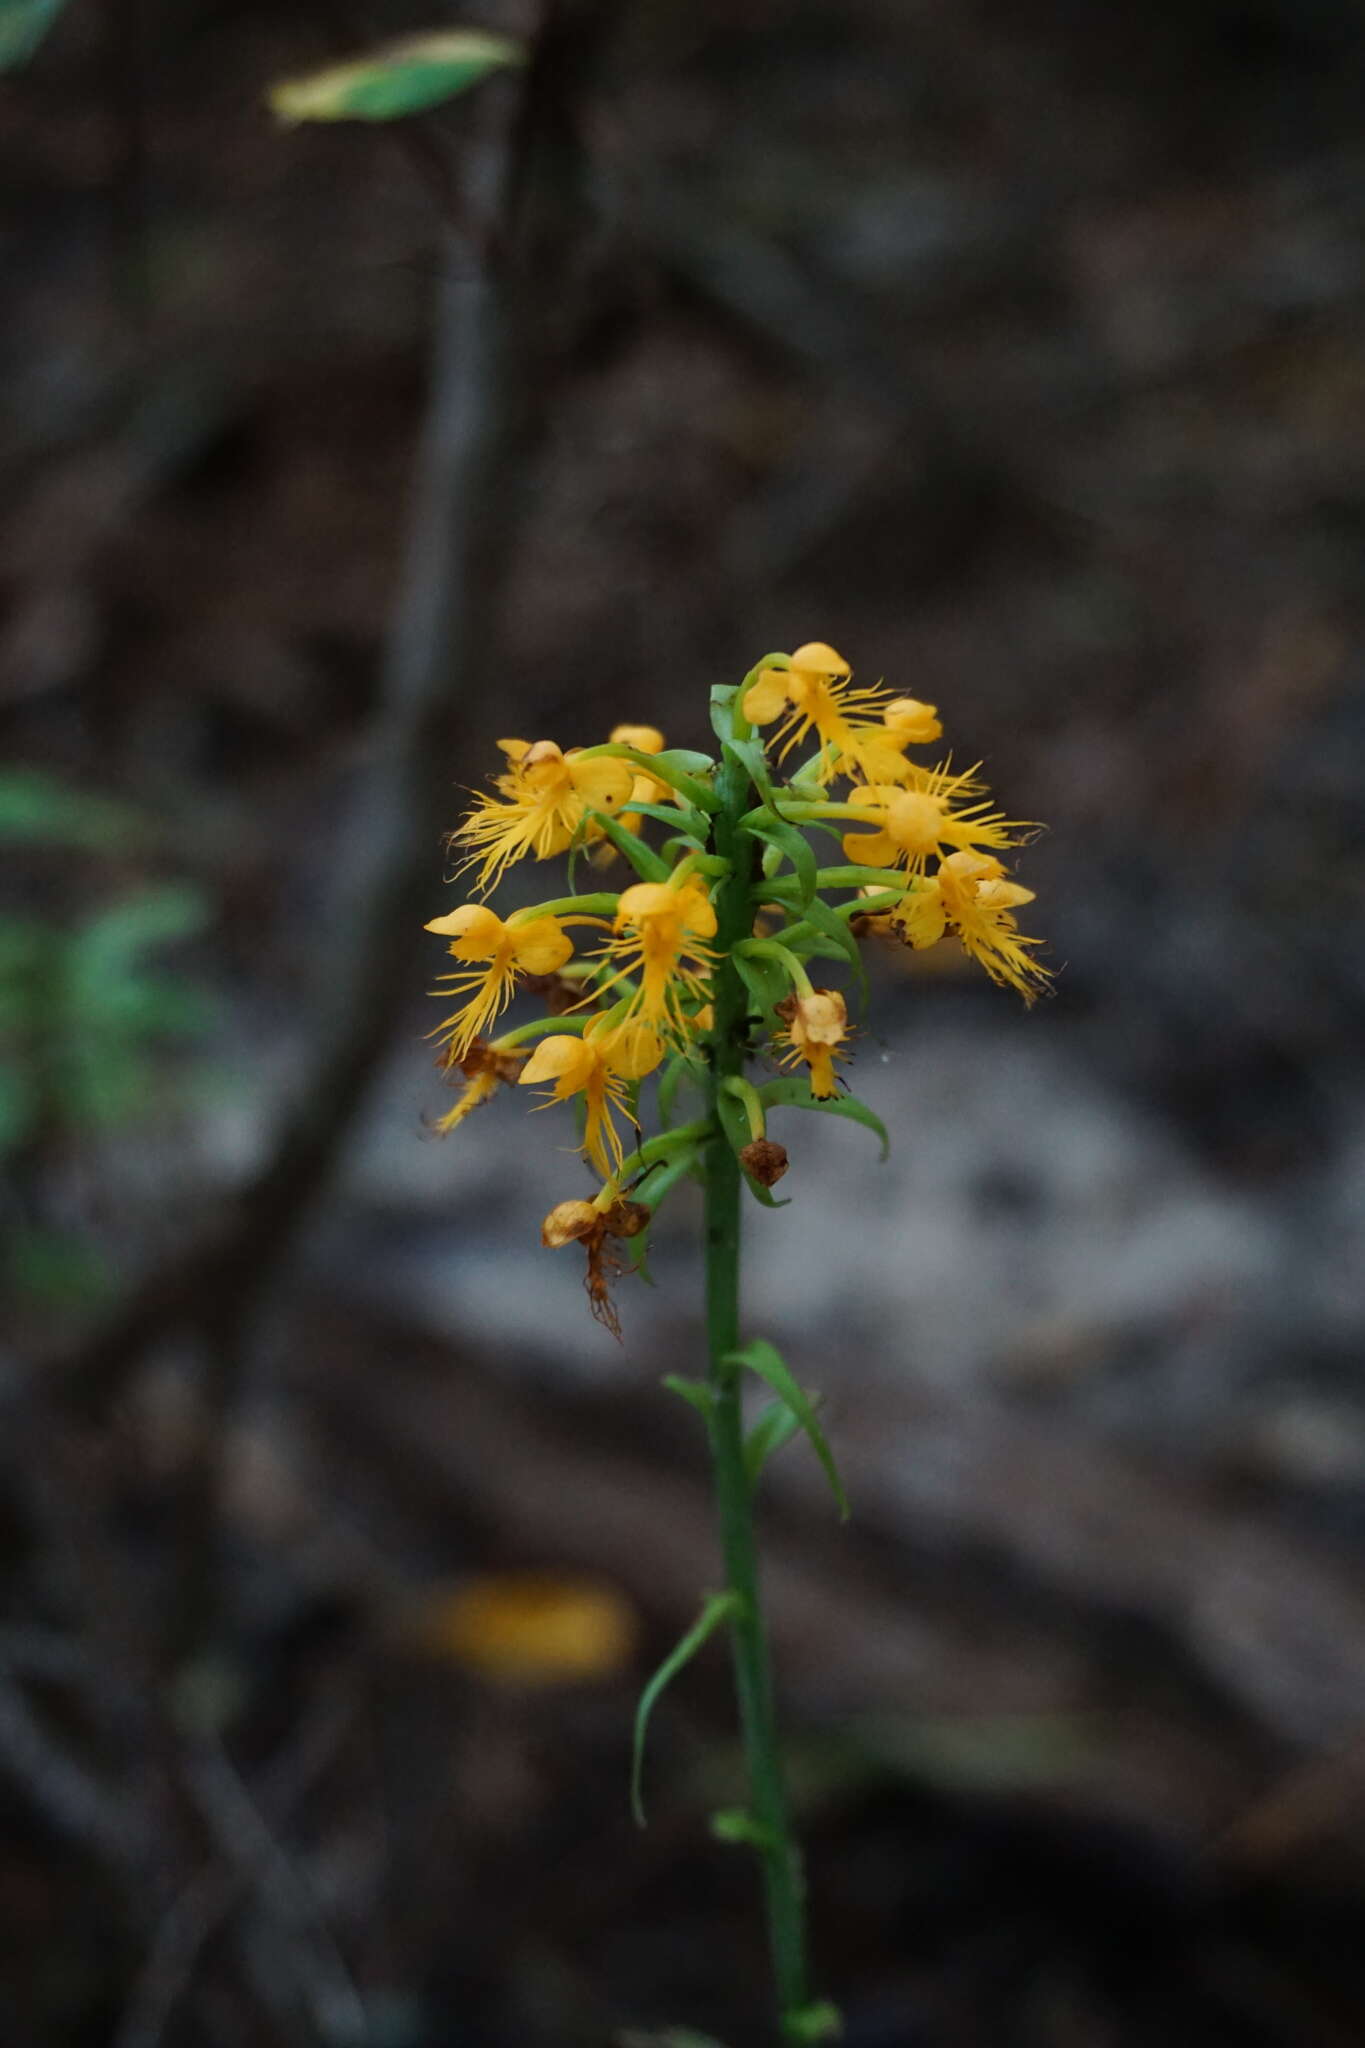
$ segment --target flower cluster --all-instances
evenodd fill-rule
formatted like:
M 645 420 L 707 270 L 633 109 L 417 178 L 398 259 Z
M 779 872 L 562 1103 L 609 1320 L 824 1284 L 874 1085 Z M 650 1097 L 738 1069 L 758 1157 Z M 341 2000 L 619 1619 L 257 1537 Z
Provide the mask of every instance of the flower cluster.
M 601 1276 L 625 1214 L 633 1259 L 642 1258 L 653 1211 L 712 1144 L 728 1144 L 761 1202 L 787 1159 L 765 1130 L 772 1107 L 829 1109 L 881 1129 L 871 1111 L 845 1092 L 838 1070 L 852 1038 L 846 994 L 811 978 L 812 963 L 834 961 L 862 980 L 858 938 L 871 935 L 918 950 L 951 938 L 994 979 L 1031 1002 L 1049 979 L 1035 940 L 1019 931 L 1015 913 L 1033 894 L 1010 877 L 1003 858 L 1036 829 L 994 808 L 977 774 L 928 755 L 943 736 L 936 706 L 879 686 L 854 688 L 848 663 L 825 643 L 763 659 L 740 686 L 711 693 L 720 758 L 668 747 L 654 727 L 619 725 L 605 744 L 565 751 L 552 741 L 501 740 L 507 766 L 452 835 L 459 873 L 473 873 L 475 899 L 430 922 L 457 965 L 443 979 L 456 1005 L 439 1030 L 443 1062 L 463 1087 L 439 1128 L 449 1130 L 506 1084 L 543 1089 L 543 1104 L 575 1103 L 581 1151 L 602 1182 L 595 1199 L 556 1207 L 546 1243 L 587 1243 L 594 1311 L 613 1321 Z M 589 889 L 498 914 L 484 900 L 516 862 L 564 855 L 595 870 L 622 859 L 636 878 L 620 890 Z M 547 1013 L 490 1037 L 516 995 L 537 994 Z M 659 1131 L 643 1136 L 640 1086 L 657 1076 Z M 685 1086 L 700 1096 L 699 1113 L 680 1120 L 676 1106 Z M 756 1085 L 745 1069 L 757 1057 L 778 1071 Z M 834 839 L 843 860 L 821 865 L 820 838 Z M 583 1227 L 560 1227 L 567 1206 Z

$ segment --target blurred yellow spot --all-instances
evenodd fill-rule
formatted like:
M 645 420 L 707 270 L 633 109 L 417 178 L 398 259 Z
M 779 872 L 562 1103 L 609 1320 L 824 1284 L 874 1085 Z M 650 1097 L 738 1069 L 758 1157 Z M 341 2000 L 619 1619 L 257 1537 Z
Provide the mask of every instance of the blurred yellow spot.
M 635 1610 L 620 1592 L 603 1582 L 551 1574 L 501 1573 L 471 1579 L 452 1590 L 435 1592 L 424 1601 L 414 1619 L 416 1640 L 427 1652 L 460 1663 L 491 1682 L 517 1686 L 563 1685 L 611 1677 L 627 1667 L 633 1656 L 638 1630 Z

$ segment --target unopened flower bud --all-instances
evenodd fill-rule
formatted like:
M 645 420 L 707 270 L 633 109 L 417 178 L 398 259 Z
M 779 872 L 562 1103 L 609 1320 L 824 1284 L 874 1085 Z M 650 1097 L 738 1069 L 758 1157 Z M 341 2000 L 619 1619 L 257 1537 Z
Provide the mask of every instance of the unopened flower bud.
M 558 1248 L 569 1243 L 587 1238 L 602 1228 L 602 1218 L 592 1203 L 581 1199 L 570 1199 L 557 1204 L 544 1219 L 541 1234 L 542 1244 L 549 1248 Z
M 760 1185 L 770 1188 L 788 1171 L 789 1161 L 786 1147 L 765 1137 L 751 1141 L 742 1148 L 738 1156 L 743 1167 Z

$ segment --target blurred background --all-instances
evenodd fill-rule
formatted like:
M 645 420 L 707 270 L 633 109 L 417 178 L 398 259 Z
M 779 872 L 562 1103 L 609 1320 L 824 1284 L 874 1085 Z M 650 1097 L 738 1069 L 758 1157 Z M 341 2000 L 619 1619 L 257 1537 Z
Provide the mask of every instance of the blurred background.
M 540 1216 L 584 1184 L 568 1126 L 505 1097 L 440 1142 L 429 917 L 454 905 L 441 842 L 509 734 L 587 744 L 626 718 L 704 746 L 707 687 L 812 637 L 942 710 L 958 759 L 982 759 L 1007 811 L 1051 827 L 1022 862 L 1059 981 L 1034 1012 L 950 961 L 880 957 L 852 1078 L 895 1134 L 888 1165 L 853 1125 L 788 1117 L 790 1215 L 749 1211 L 748 1317 L 818 1386 L 856 1513 L 840 1530 L 803 1448 L 774 1464 L 764 1525 L 783 1708 L 809 1861 L 819 1985 L 845 2007 L 851 2048 L 1307 2048 L 1365 2041 L 1365 1061 L 1365 586 L 1365 16 L 1347 0 L 1164 0 L 1116 11 L 1055 0 L 577 0 L 478 16 L 534 43 L 530 70 L 401 128 L 280 128 L 263 100 L 271 83 L 447 15 L 409 0 L 69 0 L 27 62 L 0 80 L 4 303 L 0 329 L 0 1141 L 4 1292 L 0 1450 L 0 2031 L 8 2048 L 514 2048 L 651 2040 L 684 2023 L 737 2048 L 768 2038 L 755 1872 L 705 1824 L 739 1785 L 724 1657 L 702 1657 L 655 1716 L 643 1836 L 625 1804 L 633 1698 L 715 1577 L 694 1419 L 657 1387 L 700 1347 L 695 1189 L 660 1222 L 654 1287 L 621 1286 L 622 1344 L 589 1320 L 576 1253 L 539 1249 Z

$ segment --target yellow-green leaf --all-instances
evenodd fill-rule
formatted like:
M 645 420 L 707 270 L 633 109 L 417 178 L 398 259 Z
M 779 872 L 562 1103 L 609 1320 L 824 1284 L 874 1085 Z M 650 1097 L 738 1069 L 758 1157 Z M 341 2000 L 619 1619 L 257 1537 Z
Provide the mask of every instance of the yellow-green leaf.
M 273 112 L 285 122 L 352 120 L 387 121 L 427 110 L 467 90 L 494 71 L 526 62 L 525 46 L 513 39 L 471 29 L 434 32 L 384 45 L 356 60 L 273 86 L 268 96 Z

